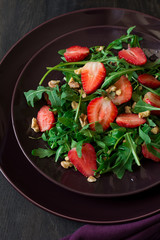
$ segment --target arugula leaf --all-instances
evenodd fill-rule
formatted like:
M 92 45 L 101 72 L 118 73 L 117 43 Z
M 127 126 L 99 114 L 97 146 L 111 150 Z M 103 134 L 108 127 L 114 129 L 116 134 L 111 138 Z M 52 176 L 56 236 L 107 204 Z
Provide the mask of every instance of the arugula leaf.
M 158 108 L 146 103 L 141 99 L 143 98 L 140 98 L 140 99 L 137 103 L 134 108 L 134 112 L 137 113 L 143 112 L 149 110 L 150 111 L 155 110 L 159 110 L 160 112 L 160 108 Z
M 160 158 L 160 152 L 157 151 L 152 145 L 153 144 L 146 144 L 148 151 L 150 152 L 155 156 L 159 158 Z
M 139 127 L 139 135 L 143 141 L 147 144 L 150 144 L 151 143 L 151 139 L 148 134 L 150 132 L 151 128 L 146 124 L 144 124 L 144 125 L 141 130 L 141 127 Z
M 101 87 L 101 88 L 105 88 L 111 85 L 112 84 L 113 84 L 123 75 L 129 74 L 136 71 L 143 70 L 143 68 L 141 67 L 133 67 L 131 68 L 122 70 L 115 72 L 110 73 L 109 76 L 106 77 L 104 82 Z
M 131 150 L 132 153 L 134 157 L 136 163 L 139 167 L 141 165 L 139 159 L 139 158 L 136 151 L 137 146 L 133 140 L 130 134 L 128 133 L 126 133 L 125 136 L 126 143 Z
M 123 179 L 121 178 L 123 177 L 126 170 L 130 171 L 130 172 L 134 171 L 132 169 L 133 160 L 134 160 L 131 149 L 130 149 L 124 145 L 122 146 L 118 149 L 116 162 L 114 166 L 112 167 L 112 171 L 116 174 L 119 179 Z
M 34 107 L 34 103 L 42 98 L 43 93 L 46 91 L 45 87 L 41 86 L 38 86 L 36 90 L 29 90 L 28 92 L 24 92 L 24 94 L 26 98 L 28 105 Z
M 56 153 L 55 158 L 55 162 L 57 162 L 60 156 L 64 151 L 64 146 L 62 145 L 60 145 L 57 150 Z
M 72 119 L 65 117 L 59 117 L 58 120 L 58 122 L 62 123 L 64 125 L 69 128 L 73 128 L 74 121 Z
M 55 154 L 55 151 L 54 151 L 50 149 L 47 149 L 40 148 L 36 149 L 33 149 L 32 152 L 33 157 L 34 156 L 39 156 L 37 157 L 41 158 L 49 157 Z
M 151 92 L 159 96 L 160 96 L 160 88 L 157 88 L 156 90 L 145 86 L 141 84 L 142 86 L 150 92 Z
M 148 118 L 147 120 L 150 127 L 155 127 L 156 125 L 153 120 Z
M 103 133 L 103 127 L 102 126 L 99 122 L 95 122 L 95 129 L 97 133 Z
M 130 34 L 133 30 L 133 28 L 134 30 L 136 26 L 134 26 L 130 27 L 127 31 L 127 35 L 131 35 Z
M 58 51 L 58 55 L 59 54 L 63 56 L 66 51 L 66 49 L 62 49 Z
M 80 140 L 77 144 L 76 149 L 78 157 L 81 158 L 82 156 L 82 146 L 84 142 L 83 139 L 81 142 Z

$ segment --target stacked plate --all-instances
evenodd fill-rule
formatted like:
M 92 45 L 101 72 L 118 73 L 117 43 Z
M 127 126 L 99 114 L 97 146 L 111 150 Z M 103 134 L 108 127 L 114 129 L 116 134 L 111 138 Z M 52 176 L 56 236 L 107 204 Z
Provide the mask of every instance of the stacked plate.
M 156 53 L 160 48 L 160 36 L 159 32 L 160 20 L 138 12 L 121 9 L 103 8 L 89 9 L 69 13 L 53 19 L 41 25 L 28 34 L 15 45 L 3 59 L 0 66 L 0 77 L 3 81 L 0 91 L 2 98 L 0 105 L 0 120 L 2 128 L 0 129 L 1 151 L 0 165 L 2 173 L 15 188 L 25 197 L 38 206 L 54 214 L 75 220 L 93 223 L 116 223 L 138 219 L 160 212 L 160 193 L 159 188 L 160 178 L 159 174 L 160 170 L 160 165 L 151 161 L 147 161 L 139 168 L 132 173 L 126 173 L 123 179 L 119 180 L 114 176 L 109 174 L 100 178 L 96 183 L 90 184 L 86 180 L 82 175 L 71 170 L 65 170 L 57 163 L 50 159 L 35 159 L 31 154 L 31 150 L 41 144 L 38 140 L 34 141 L 28 138 L 30 121 L 36 110 L 27 107 L 23 92 L 31 89 L 35 89 L 46 70 L 47 66 L 55 66 L 59 61 L 58 50 L 74 45 L 92 46 L 97 45 L 105 45 L 124 34 L 129 27 L 136 25 L 136 33 L 144 38 L 143 45 L 146 49 L 150 49 Z M 61 77 L 58 72 L 53 76 L 57 78 Z M 2 89 L 8 89 L 7 95 Z

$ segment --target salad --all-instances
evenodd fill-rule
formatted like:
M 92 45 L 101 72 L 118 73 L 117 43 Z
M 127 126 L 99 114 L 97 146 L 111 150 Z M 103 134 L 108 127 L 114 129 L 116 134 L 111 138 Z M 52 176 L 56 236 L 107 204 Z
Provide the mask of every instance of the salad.
M 110 172 L 116 175 L 121 180 L 127 170 L 133 172 L 135 167 L 140 167 L 142 162 L 147 158 L 160 163 L 160 60 L 155 56 L 148 58 L 140 45 L 142 38 L 132 33 L 135 26 L 128 29 L 126 34 L 115 40 L 106 46 L 95 46 L 90 48 L 76 45 L 59 51 L 61 60 L 58 65 L 51 67 L 46 67 L 47 71 L 40 81 L 37 89 L 24 92 L 25 97 L 29 106 L 35 107 L 37 101 L 44 99 L 43 105 L 32 119 L 31 126 L 35 133 L 35 139 L 37 132 L 41 133 L 40 137 L 45 144 L 45 148 L 32 149 L 32 155 L 41 158 L 45 158 L 54 156 L 55 162 L 59 161 L 62 167 L 66 169 L 72 167 L 77 170 L 85 176 L 89 182 L 95 182 L 99 176 Z M 64 77 L 60 80 L 52 80 L 54 77 L 54 71 L 61 71 Z M 46 79 L 49 79 L 47 87 L 46 85 Z

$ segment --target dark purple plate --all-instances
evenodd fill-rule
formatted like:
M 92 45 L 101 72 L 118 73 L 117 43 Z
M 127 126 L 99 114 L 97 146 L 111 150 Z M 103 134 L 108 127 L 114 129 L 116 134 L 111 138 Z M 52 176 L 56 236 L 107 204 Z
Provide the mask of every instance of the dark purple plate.
M 159 35 L 160 20 L 138 12 L 121 9 L 100 8 L 100 9 L 88 9 L 67 14 L 56 18 L 42 25 L 27 35 L 15 45 L 2 61 L 0 67 L 0 78 L 6 80 L 2 82 L 3 86 L 0 90 L 2 98 L 0 109 L 0 120 L 3 126 L 0 130 L 1 149 L 0 150 L 1 155 L 0 160 L 0 169 L 10 183 L 25 197 L 33 203 L 42 208 L 54 214 L 74 220 L 93 223 L 115 223 L 140 219 L 159 212 L 160 210 L 159 204 L 160 200 L 159 185 L 153 188 L 144 192 L 130 196 L 113 198 L 97 198 L 78 194 L 60 187 L 41 175 L 29 162 L 23 154 L 17 143 L 11 126 L 10 115 L 10 104 L 13 88 L 18 77 L 24 65 L 37 51 L 56 37 L 68 32 L 84 27 L 93 26 L 108 25 L 123 26 L 128 27 L 136 24 L 138 32 L 146 33 L 159 39 Z M 9 90 L 7 95 L 3 92 L 4 86 Z M 65 199 L 65 205 L 62 206 L 62 199 Z M 7 70 L 10 65 L 10 71 Z M 57 30 L 55 33 L 55 26 Z
M 99 45 L 107 45 L 114 40 L 125 34 L 127 29 L 123 27 L 109 26 L 98 26 L 94 27 L 90 27 L 77 30 L 59 37 L 45 46 L 33 56 L 23 70 L 18 80 L 14 90 L 12 102 L 12 117 L 15 133 L 19 144 L 26 157 L 36 168 L 41 173 L 46 177 L 55 183 L 70 190 L 83 194 L 102 197 L 107 196 L 112 197 L 133 194 L 145 190 L 154 186 L 155 185 L 160 183 L 160 178 L 159 174 L 160 170 L 160 164 L 154 162 L 143 158 L 141 167 L 135 167 L 132 173 L 126 172 L 125 176 L 120 180 L 114 175 L 109 173 L 102 176 L 93 184 L 87 182 L 84 176 L 72 168 L 67 170 L 61 167 L 60 160 L 55 164 L 53 157 L 49 158 L 41 159 L 33 157 L 31 154 L 32 149 L 40 147 L 46 148 L 46 144 L 43 141 L 30 139 L 29 136 L 34 137 L 39 137 L 39 135 L 34 133 L 30 126 L 32 117 L 36 117 L 37 113 L 41 106 L 46 105 L 45 101 L 36 104 L 34 109 L 28 106 L 24 97 L 24 92 L 32 89 L 36 89 L 40 80 L 46 71 L 46 67 L 51 67 L 57 65 L 60 61 L 60 57 L 58 53 L 58 50 L 66 48 L 73 45 L 80 45 L 89 47 Z M 144 40 L 140 44 L 146 49 L 152 48 L 152 52 L 160 49 L 160 41 L 146 34 L 136 33 L 137 35 L 142 36 Z M 46 85 L 49 80 L 56 79 L 62 79 L 63 75 L 59 72 L 53 72 L 45 79 Z

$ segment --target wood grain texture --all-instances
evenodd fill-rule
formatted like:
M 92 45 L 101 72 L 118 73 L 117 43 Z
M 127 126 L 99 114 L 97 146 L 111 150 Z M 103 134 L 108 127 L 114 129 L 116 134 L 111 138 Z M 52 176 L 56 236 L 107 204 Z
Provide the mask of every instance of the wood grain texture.
M 114 0 L 0 0 L 0 60 L 11 46 L 19 39 L 32 29 L 47 20 L 64 13 L 80 9 L 96 7 L 116 7 L 136 10 L 160 18 L 160 1 L 158 0 Z M 84 224 L 82 223 L 76 222 L 61 218 L 50 214 L 35 206 L 21 196 L 7 181 L 0 173 L 0 240 L 58 240 L 74 231 L 78 228 Z

